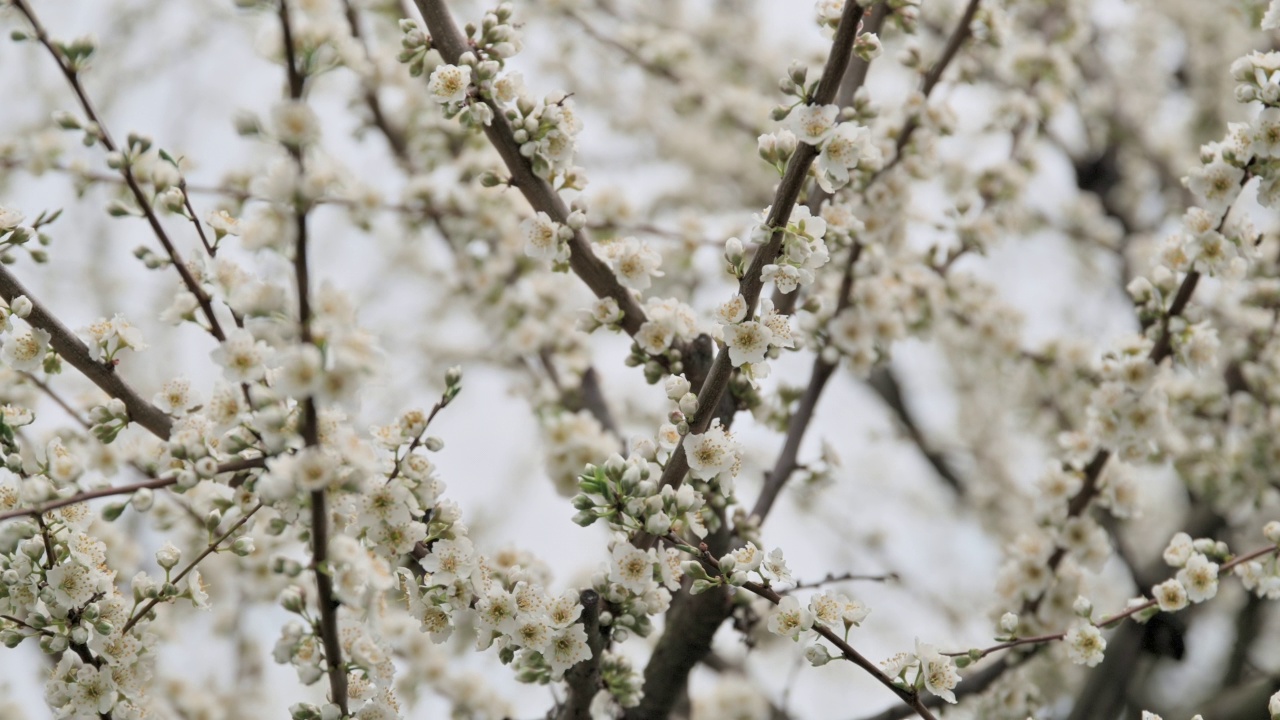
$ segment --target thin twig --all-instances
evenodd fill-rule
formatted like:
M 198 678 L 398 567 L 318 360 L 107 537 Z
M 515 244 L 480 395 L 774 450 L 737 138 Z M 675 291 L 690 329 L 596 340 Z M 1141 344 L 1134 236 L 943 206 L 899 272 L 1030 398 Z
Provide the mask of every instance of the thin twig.
M 33 508 L 22 508 L 0 513 L 0 521 L 26 516 L 38 517 L 50 511 L 63 507 L 99 498 L 133 493 L 142 489 L 157 489 L 171 486 L 177 482 L 176 477 L 162 477 L 120 486 L 116 486 L 87 491 L 49 502 Z M 265 467 L 266 458 L 259 457 L 232 461 L 218 465 L 214 475 L 237 472 Z
M 976 660 L 999 651 L 1027 645 L 1034 645 L 1063 640 L 1068 633 L 1065 631 L 1022 638 L 1016 638 L 984 648 L 955 652 L 941 653 L 952 657 L 969 656 Z M 1105 617 L 1093 623 L 1096 627 L 1104 628 L 1157 606 L 1158 602 L 1154 599 L 1149 599 L 1144 602 L 1130 606 L 1124 610 Z M 1253 560 L 1280 552 L 1280 547 L 1272 545 L 1236 557 L 1220 566 L 1218 571 L 1219 577 L 1239 565 Z
M 208 544 L 206 548 L 176 575 L 168 581 L 175 585 L 197 566 L 196 565 L 209 555 L 217 551 L 218 547 L 249 520 L 257 511 L 263 507 L 262 503 L 258 503 L 226 531 L 212 542 Z M 151 599 L 135 611 L 120 632 L 123 636 L 154 608 L 161 600 L 160 596 Z
M 325 489 L 310 492 L 310 504 L 312 569 L 316 583 L 321 637 L 324 648 L 331 698 L 344 716 L 348 714 L 348 683 L 342 652 L 337 612 L 339 601 L 335 598 L 327 560 L 329 529 L 329 517 Z M 293 262 L 298 295 L 299 341 L 305 344 L 312 343 L 308 255 L 308 205 L 297 205 L 294 209 L 296 242 Z M 288 0 L 280 0 L 279 11 L 289 96 L 294 102 L 300 102 L 304 96 L 306 79 L 299 65 L 295 50 Z M 312 449 L 319 446 L 319 430 L 318 413 L 314 397 L 309 396 L 302 400 L 303 416 L 302 434 L 305 446 Z M 299 176 L 305 176 L 306 168 L 302 148 L 290 145 L 289 151 L 296 165 Z
M 220 341 L 226 340 L 216 316 L 210 297 L 192 274 L 162 225 L 151 202 L 132 172 L 130 160 L 126 157 L 119 170 L 125 182 L 150 226 L 188 290 L 196 299 L 210 325 L 209 332 Z M 80 80 L 78 70 L 70 65 L 64 56 L 52 42 L 45 29 L 25 0 L 13 0 L 13 4 L 31 25 L 38 41 L 46 48 L 56 61 L 61 72 L 71 87 L 88 119 L 97 126 L 96 137 L 109 152 L 121 152 L 111 136 L 105 124 L 95 110 Z
M 677 88 L 686 87 L 689 82 L 669 67 L 647 60 L 634 48 L 608 35 L 593 25 L 579 13 L 571 9 L 563 11 L 565 16 L 577 23 L 587 35 L 601 44 L 619 51 L 630 61 L 651 75 L 664 79 Z M 733 127 L 754 137 L 765 131 L 732 113 L 726 107 L 721 114 Z M 699 92 L 688 95 L 698 106 L 706 105 L 703 93 Z
M 970 27 L 982 0 L 969 0 L 961 18 L 949 38 L 941 56 L 931 67 L 922 80 L 920 90 L 921 95 L 927 99 L 939 82 L 943 74 L 963 44 L 970 37 Z M 894 157 L 877 172 L 874 177 L 879 177 L 896 165 L 904 158 L 904 150 L 919 126 L 918 116 L 913 115 L 906 121 L 897 138 Z
M 905 704 L 909 706 L 924 720 L 936 720 L 935 716 L 922 703 L 918 692 L 910 691 L 899 686 L 877 666 L 856 650 L 838 634 L 820 622 L 814 622 L 812 629 L 839 649 L 843 657 L 864 670 L 880 683 L 891 690 Z M 669 544 L 683 551 L 692 551 L 696 558 L 711 572 L 717 577 L 727 580 L 720 569 L 718 561 L 709 553 L 705 544 L 701 548 L 695 549 L 674 538 L 667 538 Z M 739 587 L 767 600 L 776 605 L 780 603 L 784 596 L 770 587 L 753 582 L 747 582 Z
M 824 577 L 818 580 L 807 582 L 798 582 L 785 593 L 789 593 L 805 589 L 812 589 L 835 583 L 851 581 L 884 582 L 896 581 L 900 579 L 898 573 L 891 573 L 879 575 L 874 575 L 851 573 L 835 574 L 829 573 Z

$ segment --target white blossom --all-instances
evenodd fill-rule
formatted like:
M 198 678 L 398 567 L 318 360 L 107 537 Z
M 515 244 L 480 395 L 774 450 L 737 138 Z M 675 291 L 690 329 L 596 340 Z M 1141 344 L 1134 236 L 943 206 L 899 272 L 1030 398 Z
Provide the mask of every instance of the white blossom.
M 51 335 L 46 331 L 39 328 L 33 328 L 23 333 L 9 333 L 5 335 L 0 351 L 0 358 L 12 370 L 23 372 L 35 372 L 40 369 L 45 358 Z
M 617 583 L 629 591 L 637 595 L 643 595 L 655 587 L 654 572 L 655 559 L 651 551 L 640 550 L 629 543 L 624 542 L 614 545 L 609 575 L 610 582 Z
M 263 378 L 267 369 L 267 363 L 270 357 L 270 349 L 266 344 L 254 338 L 248 330 L 236 329 L 229 332 L 226 339 L 211 355 L 214 362 L 222 366 L 224 377 L 229 381 L 236 383 L 254 382 Z
M 427 85 L 428 92 L 435 101 L 444 104 L 462 102 L 466 97 L 467 91 L 471 81 L 471 67 L 466 65 L 457 66 L 442 64 L 431 73 Z
M 547 649 L 543 654 L 550 668 L 552 680 L 557 680 L 561 678 L 566 670 L 580 662 L 590 659 L 592 655 L 591 650 L 587 643 L 586 632 L 581 624 L 574 624 L 554 632 Z
M 796 598 L 788 595 L 783 597 L 771 613 L 767 624 L 770 631 L 778 635 L 795 640 L 799 639 L 800 634 L 812 628 L 815 620 L 813 613 L 807 608 L 802 606 Z
M 1176 575 L 1177 580 L 1186 588 L 1187 598 L 1193 603 L 1198 603 L 1211 599 L 1217 594 L 1218 586 L 1218 564 L 1212 562 L 1204 555 L 1198 552 L 1192 554 L 1183 567 Z
M 664 274 L 658 269 L 661 265 L 661 256 L 645 242 L 639 241 L 632 237 L 628 237 L 617 243 L 611 253 L 615 276 L 622 285 L 637 290 L 649 289 L 652 277 L 660 277 Z
M 834 105 L 802 105 L 791 112 L 789 128 L 800 141 L 815 146 L 819 145 L 830 136 L 834 130 L 839 108 Z
M 916 640 L 916 655 L 920 663 L 920 672 L 923 679 L 925 688 L 931 693 L 951 703 L 957 703 L 953 690 L 961 680 L 953 658 L 939 654 L 934 646 Z
M 1074 663 L 1094 667 L 1103 660 L 1106 643 L 1097 627 L 1091 624 L 1081 624 L 1075 626 L 1068 631 L 1064 639 L 1069 657 Z
M 1244 175 L 1243 170 L 1220 159 L 1216 159 L 1210 163 L 1195 168 L 1184 181 L 1185 186 L 1203 203 L 1205 209 L 1220 218 L 1231 205 L 1240 192 Z
M 1187 591 L 1177 579 L 1170 579 L 1153 587 L 1151 593 L 1163 612 L 1175 612 L 1186 607 L 1188 603 Z
M 523 221 L 520 226 L 520 231 L 524 241 L 525 254 L 530 257 L 547 260 L 556 260 L 567 259 L 568 250 L 561 240 L 560 231 L 561 225 L 555 222 L 544 212 L 539 212 L 534 216 Z
M 695 479 L 709 480 L 734 468 L 740 460 L 741 446 L 720 425 L 718 421 L 714 421 L 712 426 L 704 433 L 696 435 L 690 434 L 685 441 L 685 450 L 691 474 Z
M 164 382 L 161 391 L 154 396 L 153 403 L 163 411 L 176 417 L 181 417 L 187 414 L 190 408 L 200 403 L 199 397 L 192 390 L 190 381 L 184 378 L 175 378 Z
M 320 136 L 319 119 L 309 105 L 302 101 L 288 100 L 276 104 L 272 110 L 272 123 L 276 138 L 286 145 L 294 147 L 302 147 L 315 142 Z
M 758 363 L 763 361 L 773 338 L 770 329 L 765 325 L 756 321 L 748 321 L 737 324 L 724 326 L 725 341 L 728 347 L 729 356 L 733 366 L 737 367 L 747 363 Z
M 0 205 L 0 235 L 19 226 L 24 219 L 24 215 L 17 210 Z

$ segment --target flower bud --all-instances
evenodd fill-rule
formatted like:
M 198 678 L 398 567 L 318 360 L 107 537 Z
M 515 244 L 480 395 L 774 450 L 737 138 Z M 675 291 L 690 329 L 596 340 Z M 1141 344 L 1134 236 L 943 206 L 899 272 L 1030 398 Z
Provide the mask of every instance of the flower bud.
M 252 537 L 238 537 L 232 544 L 231 548 L 233 553 L 240 557 L 246 557 L 252 554 L 256 548 Z
M 1017 631 L 1019 620 L 1018 616 L 1012 612 L 1006 612 L 1001 616 L 999 624 L 1000 630 L 1007 635 L 1012 635 Z
M 164 545 L 156 552 L 155 558 L 158 565 L 165 570 L 171 569 L 180 562 L 181 556 L 181 551 L 170 542 L 166 541 Z
M 830 653 L 826 647 L 820 643 L 807 647 L 804 654 L 807 661 L 814 667 L 820 667 L 828 663 L 833 659 Z
M 1264 527 L 1263 532 L 1265 538 L 1270 542 L 1280 545 L 1280 521 L 1273 521 L 1268 522 Z

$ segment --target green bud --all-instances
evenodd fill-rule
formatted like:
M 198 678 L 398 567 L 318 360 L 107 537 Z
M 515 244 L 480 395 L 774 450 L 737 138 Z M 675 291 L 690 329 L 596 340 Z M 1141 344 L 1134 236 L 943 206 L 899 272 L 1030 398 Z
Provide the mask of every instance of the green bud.
M 692 595 L 700 594 L 714 588 L 719 585 L 719 581 L 697 580 L 692 585 L 690 591 Z
M 833 658 L 826 646 L 819 643 L 807 647 L 804 653 L 806 660 L 814 667 L 819 667 L 828 664 Z
M 240 537 L 233 542 L 231 548 L 233 553 L 241 557 L 245 557 L 250 555 L 256 550 L 252 537 Z
M 133 215 L 134 211 L 131 207 L 121 200 L 113 200 L 107 203 L 106 210 L 109 215 L 113 217 L 124 217 Z
M 690 560 L 682 563 L 681 567 L 685 575 L 696 580 L 709 580 L 710 577 L 700 562 L 694 560 Z

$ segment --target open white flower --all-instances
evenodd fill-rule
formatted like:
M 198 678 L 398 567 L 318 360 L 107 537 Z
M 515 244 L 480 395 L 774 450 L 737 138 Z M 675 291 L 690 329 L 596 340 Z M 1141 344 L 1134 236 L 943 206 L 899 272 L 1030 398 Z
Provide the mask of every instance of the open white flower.
M 111 320 L 100 319 L 80 331 L 80 336 L 88 346 L 94 359 L 100 362 L 112 361 L 120 350 L 127 349 L 137 352 L 147 347 L 142 337 L 141 331 L 133 326 L 120 314 L 115 314 Z
M 664 274 L 658 269 L 661 265 L 661 255 L 647 244 L 632 237 L 627 237 L 615 246 L 612 257 L 615 276 L 623 286 L 638 290 L 649 289 L 652 277 L 660 277 Z
M 1182 569 L 1177 573 L 1176 578 L 1186 589 L 1187 598 L 1193 603 L 1197 603 L 1214 598 L 1218 590 L 1218 564 L 1209 561 L 1207 557 L 1200 553 L 1193 553 Z
M 24 218 L 23 214 L 16 210 L 0 206 L 0 234 L 11 230 L 21 224 Z
M 691 473 L 694 478 L 702 480 L 709 480 L 724 472 L 731 470 L 740 460 L 741 446 L 719 425 L 718 418 L 706 432 L 698 435 L 689 435 L 685 442 L 685 449 Z
M 469 579 L 478 565 L 471 540 L 465 537 L 441 540 L 434 543 L 429 554 L 420 561 L 421 567 L 430 574 L 430 585 L 448 585 L 459 579 Z
M 1205 208 L 1216 217 L 1221 217 L 1231 205 L 1240 193 L 1244 176 L 1243 170 L 1220 159 L 1216 159 L 1210 163 L 1194 168 L 1184 180 L 1184 185 L 1201 201 Z
M 1186 607 L 1188 603 L 1187 591 L 1177 579 L 1170 579 L 1152 587 L 1152 594 L 1162 612 L 1175 612 Z
M 163 411 L 175 417 L 183 417 L 191 407 L 198 405 L 200 401 L 198 397 L 192 390 L 190 381 L 184 378 L 175 378 L 166 381 L 162 386 L 161 391 L 154 396 L 153 403 Z
M 1162 556 L 1165 562 L 1172 567 L 1181 567 L 1186 564 L 1194 550 L 1192 538 L 1186 532 L 1178 532 L 1171 539 Z
M 799 602 L 795 597 L 789 595 L 783 597 L 770 616 L 768 622 L 768 629 L 775 634 L 795 640 L 799 639 L 800 634 L 812 628 L 815 620 L 814 615 L 808 608 L 801 606 Z
M 933 645 L 916 640 L 916 655 L 920 663 L 920 671 L 926 690 L 950 703 L 957 703 L 953 690 L 961 679 L 959 675 L 953 659 L 939 653 Z
M 581 624 L 573 624 L 556 632 L 552 637 L 547 649 L 542 653 L 550 668 L 550 673 L 552 680 L 559 680 L 567 669 L 583 661 L 591 658 L 592 654 L 587 642 L 585 630 Z
M 880 153 L 873 143 L 869 128 L 847 122 L 838 125 L 823 145 L 816 162 L 818 183 L 827 193 L 832 193 L 849 182 L 850 171 L 861 166 L 879 166 Z
M 776 548 L 764 558 L 760 569 L 761 575 L 773 585 L 789 585 L 793 583 L 794 579 L 785 561 L 781 548 Z
M 544 212 L 538 212 L 536 215 L 521 222 L 519 231 L 524 239 L 525 254 L 534 258 L 549 260 L 555 260 L 567 251 L 566 247 L 562 252 L 560 234 L 560 225 L 554 221 Z
M 748 321 L 742 323 L 724 326 L 725 341 L 728 347 L 729 356 L 733 366 L 738 367 L 746 363 L 758 363 L 763 361 L 773 338 L 769 327 L 757 321 Z
M 626 542 L 619 542 L 613 549 L 609 575 L 609 581 L 618 584 L 636 595 L 643 595 L 655 587 L 654 570 L 655 559 L 651 551 L 641 550 Z
M 804 105 L 793 110 L 790 116 L 790 129 L 796 136 L 799 141 L 815 146 L 819 145 L 833 132 L 839 109 L 836 105 Z
M 44 360 L 51 335 L 46 331 L 39 328 L 33 328 L 24 333 L 10 333 L 5 336 L 0 352 L 0 359 L 13 370 L 23 372 L 35 372 L 40 368 Z
M 740 294 L 735 294 L 734 297 L 717 307 L 714 314 L 716 321 L 726 325 L 740 322 L 745 319 L 748 308 L 745 298 Z
M 266 344 L 259 341 L 247 330 L 237 329 L 229 332 L 225 341 L 211 353 L 212 359 L 223 367 L 223 373 L 227 380 L 237 383 L 253 382 L 262 379 L 266 371 L 266 363 L 271 352 Z
M 464 100 L 471 80 L 471 67 L 466 65 L 458 66 L 444 64 L 437 67 L 431 74 L 428 81 L 427 88 L 433 99 L 442 104 L 460 102 Z
M 1083 624 L 1073 627 L 1064 638 L 1069 658 L 1075 663 L 1093 667 L 1103 660 L 1106 642 L 1098 628 L 1091 624 Z
M 276 138 L 285 145 L 296 148 L 308 145 L 316 141 L 320 134 L 319 120 L 315 112 L 304 102 L 296 100 L 287 100 L 275 105 L 272 110 L 272 125 Z

